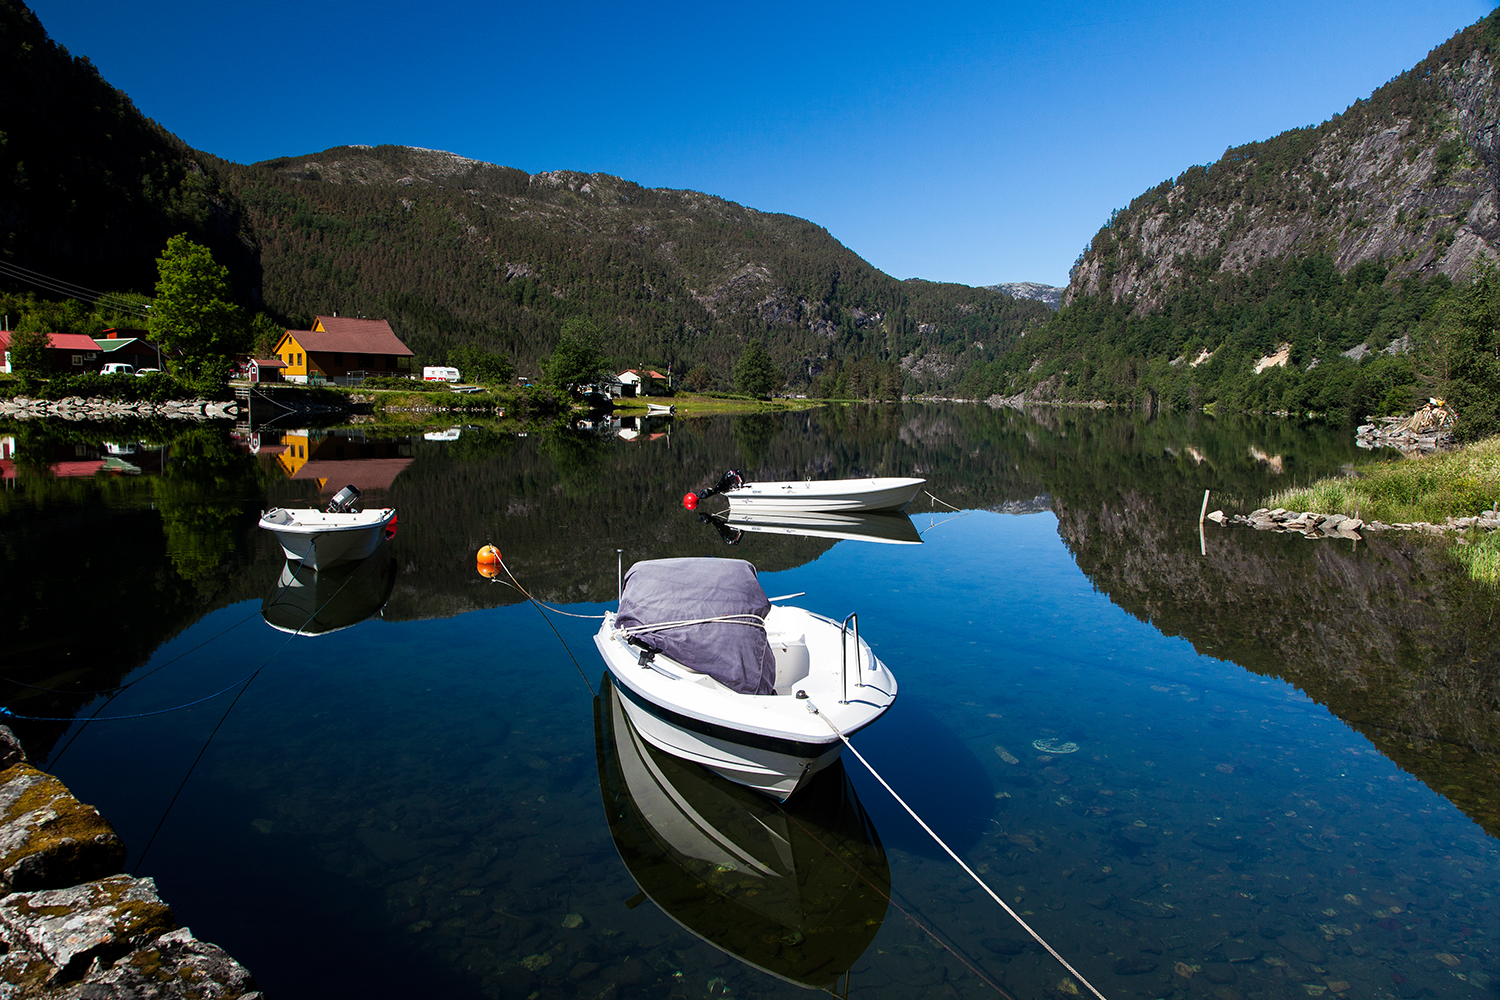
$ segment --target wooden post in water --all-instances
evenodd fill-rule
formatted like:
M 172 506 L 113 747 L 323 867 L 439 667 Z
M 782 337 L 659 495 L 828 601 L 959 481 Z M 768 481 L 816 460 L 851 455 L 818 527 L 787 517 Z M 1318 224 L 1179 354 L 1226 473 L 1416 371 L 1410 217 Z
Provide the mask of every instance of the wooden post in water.
M 1200 511 L 1199 523 L 1202 524 L 1206 517 L 1206 512 L 1210 494 L 1210 490 L 1206 489 Z
M 1204 529 L 1204 523 L 1210 494 L 1210 490 L 1206 489 L 1200 511 L 1199 525 L 1200 539 L 1200 556 L 1206 556 L 1206 539 Z

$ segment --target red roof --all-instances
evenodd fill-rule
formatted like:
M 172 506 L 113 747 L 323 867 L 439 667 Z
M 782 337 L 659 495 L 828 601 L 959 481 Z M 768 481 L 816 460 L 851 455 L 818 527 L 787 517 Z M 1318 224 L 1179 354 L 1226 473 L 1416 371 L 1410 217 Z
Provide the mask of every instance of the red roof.
M 49 333 L 49 347 L 64 350 L 76 350 L 94 352 L 99 350 L 98 344 L 91 338 L 86 335 L 79 334 Z M 11 331 L 0 331 L 0 349 L 9 349 Z
M 318 316 L 317 321 L 324 329 L 320 331 L 286 331 L 307 351 L 364 353 L 403 356 L 413 356 L 413 352 L 402 343 L 386 321 Z
M 287 367 L 285 363 L 279 359 L 252 359 L 251 363 L 262 368 L 283 368 Z

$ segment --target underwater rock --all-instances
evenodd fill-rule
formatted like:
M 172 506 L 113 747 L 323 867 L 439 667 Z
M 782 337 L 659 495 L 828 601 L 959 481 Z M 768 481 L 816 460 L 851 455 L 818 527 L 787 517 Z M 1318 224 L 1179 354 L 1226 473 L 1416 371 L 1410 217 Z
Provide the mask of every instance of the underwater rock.
M 1121 957 L 1113 962 L 1113 971 L 1118 975 L 1124 976 L 1139 975 L 1151 972 L 1158 968 L 1159 964 L 1154 958 L 1146 955 Z
M 0 772 L 0 892 L 61 888 L 120 870 L 126 851 L 110 824 L 93 808 L 78 801 L 59 780 L 25 763 L 16 763 Z
M 1321 964 L 1325 959 L 1325 953 L 1321 945 L 1310 937 L 1299 933 L 1287 933 L 1277 939 L 1277 944 L 1283 949 L 1298 958 L 1313 964 Z

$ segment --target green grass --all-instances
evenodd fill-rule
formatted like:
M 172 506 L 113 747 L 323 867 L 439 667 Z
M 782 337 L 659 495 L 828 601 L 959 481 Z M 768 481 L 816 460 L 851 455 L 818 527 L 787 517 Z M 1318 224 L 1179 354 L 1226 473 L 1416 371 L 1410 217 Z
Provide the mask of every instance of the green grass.
M 1500 502 L 1500 436 L 1482 440 L 1455 452 L 1379 463 L 1361 467 L 1356 476 L 1324 479 L 1305 487 L 1278 492 L 1264 501 L 1265 506 L 1323 513 L 1337 513 L 1390 523 L 1432 522 L 1439 523 L 1449 517 L 1474 516 Z
M 1491 532 L 1480 540 L 1466 545 L 1462 544 L 1454 545 L 1450 553 L 1467 569 L 1471 578 L 1477 581 L 1488 583 L 1494 586 L 1500 586 L 1500 532 Z

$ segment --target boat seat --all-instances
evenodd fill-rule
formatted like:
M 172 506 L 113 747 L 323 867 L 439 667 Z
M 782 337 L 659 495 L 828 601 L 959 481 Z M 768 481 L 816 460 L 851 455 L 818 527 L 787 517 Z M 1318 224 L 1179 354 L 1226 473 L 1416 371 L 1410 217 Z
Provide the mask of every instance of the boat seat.
M 810 671 L 810 656 L 804 634 L 768 634 L 767 638 L 773 652 L 776 667 L 774 689 L 776 695 L 789 695 L 793 693 L 793 686 L 807 677 Z

